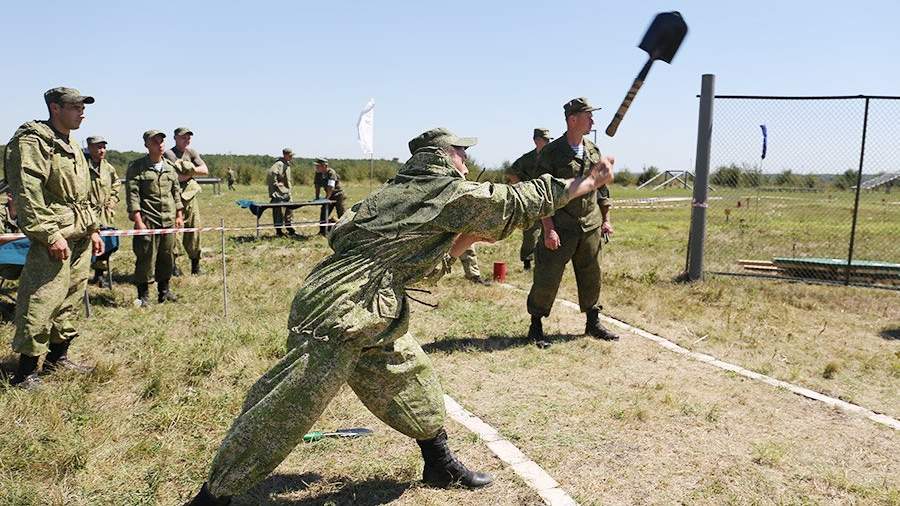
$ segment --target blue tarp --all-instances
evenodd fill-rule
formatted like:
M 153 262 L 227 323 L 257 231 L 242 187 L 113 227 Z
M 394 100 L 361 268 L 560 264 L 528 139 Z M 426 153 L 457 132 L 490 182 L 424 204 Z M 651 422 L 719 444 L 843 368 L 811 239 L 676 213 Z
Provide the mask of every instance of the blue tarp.
M 0 245 L 0 265 L 24 265 L 30 246 L 30 242 L 28 238 L 23 238 Z M 110 255 L 118 250 L 120 241 L 118 236 L 104 236 L 103 238 L 105 249 L 104 257 L 106 258 Z

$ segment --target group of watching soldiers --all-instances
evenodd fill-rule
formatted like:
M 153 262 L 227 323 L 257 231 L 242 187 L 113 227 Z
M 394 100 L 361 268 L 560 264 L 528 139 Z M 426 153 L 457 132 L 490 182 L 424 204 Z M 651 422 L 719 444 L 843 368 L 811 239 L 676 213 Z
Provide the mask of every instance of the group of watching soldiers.
M 284 148 L 282 154 L 269 169 L 267 173 L 267 184 L 270 203 L 275 204 L 286 204 L 282 207 L 278 206 L 272 208 L 274 225 L 277 236 L 296 236 L 297 232 L 293 225 L 293 209 L 289 204 L 292 200 L 292 190 L 293 186 L 291 172 L 294 153 L 291 148 Z M 326 236 L 333 223 L 330 217 L 332 210 L 336 211 L 339 220 L 345 212 L 345 196 L 338 173 L 329 164 L 328 160 L 324 158 L 316 158 L 314 162 L 315 173 L 314 178 L 315 199 L 319 201 L 323 196 L 329 203 L 323 203 L 320 208 L 320 219 L 319 234 Z

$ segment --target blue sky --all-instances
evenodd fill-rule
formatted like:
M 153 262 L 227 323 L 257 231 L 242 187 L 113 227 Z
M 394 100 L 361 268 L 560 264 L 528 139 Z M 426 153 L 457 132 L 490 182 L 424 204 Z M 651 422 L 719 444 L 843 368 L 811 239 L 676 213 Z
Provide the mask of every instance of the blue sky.
M 532 127 L 549 127 L 555 136 L 563 129 L 562 104 L 572 97 L 585 96 L 604 109 L 595 114 L 601 151 L 617 155 L 619 167 L 686 168 L 694 158 L 700 74 L 716 73 L 718 93 L 803 95 L 860 94 L 900 95 L 900 66 L 895 64 L 900 41 L 896 28 L 900 2 L 775 1 L 503 2 L 279 2 L 262 0 L 236 3 L 200 1 L 150 4 L 126 2 L 16 2 L 5 5 L 0 40 L 4 53 L 4 99 L 0 105 L 0 136 L 7 140 L 22 121 L 45 117 L 42 91 L 57 85 L 72 86 L 97 97 L 77 137 L 104 134 L 113 149 L 142 149 L 140 134 L 151 127 L 170 131 L 182 124 L 195 130 L 194 147 L 208 153 L 275 153 L 290 145 L 302 156 L 362 157 L 354 130 L 359 112 L 371 96 L 376 100 L 375 135 L 376 156 L 407 158 L 406 141 L 427 128 L 443 126 L 481 140 L 469 153 L 490 166 L 512 159 L 531 148 Z M 615 138 L 608 138 L 602 132 L 647 56 L 636 45 L 654 13 L 666 10 L 681 10 L 691 29 L 672 65 L 657 63 Z M 777 132 L 770 132 L 770 150 L 778 150 Z M 748 133 L 764 119 L 746 118 Z

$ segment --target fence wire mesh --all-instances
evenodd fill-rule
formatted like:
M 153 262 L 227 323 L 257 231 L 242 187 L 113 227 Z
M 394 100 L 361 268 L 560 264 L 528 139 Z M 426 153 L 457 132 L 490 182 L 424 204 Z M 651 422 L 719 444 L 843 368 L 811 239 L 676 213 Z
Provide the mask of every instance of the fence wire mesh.
M 710 272 L 787 277 L 860 285 L 876 285 L 900 289 L 900 107 L 900 97 L 717 97 L 714 112 L 705 268 Z

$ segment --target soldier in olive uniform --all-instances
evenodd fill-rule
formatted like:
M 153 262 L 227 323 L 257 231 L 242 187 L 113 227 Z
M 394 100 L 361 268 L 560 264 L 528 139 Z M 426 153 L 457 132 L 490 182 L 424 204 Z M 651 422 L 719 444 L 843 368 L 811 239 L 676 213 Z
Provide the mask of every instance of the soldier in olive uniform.
M 126 171 L 126 196 L 127 210 L 136 230 L 183 227 L 183 206 L 178 174 L 174 165 L 164 157 L 165 134 L 157 130 L 149 130 L 143 134 L 144 144 L 148 151 L 148 155 L 132 162 Z M 142 306 L 149 305 L 149 283 L 156 279 L 159 303 L 178 300 L 170 289 L 170 280 L 173 274 L 175 238 L 174 234 L 155 235 L 136 235 L 133 239 L 133 246 L 136 257 L 135 272 L 134 276 L 138 294 L 137 303 Z
M 100 228 L 114 228 L 115 209 L 121 199 L 119 195 L 121 185 L 116 170 L 106 159 L 107 142 L 102 136 L 92 136 L 87 138 L 91 181 L 91 197 L 96 207 Z M 95 258 L 92 267 L 94 271 L 94 277 L 90 282 L 102 287 L 107 287 L 104 274 L 109 268 L 109 251 Z
M 84 118 L 84 105 L 94 103 L 94 99 L 70 88 L 54 88 L 43 94 L 51 118 L 46 121 L 31 121 L 20 126 L 8 144 L 5 155 L 5 178 L 12 190 L 17 208 L 17 224 L 32 243 L 20 278 L 15 315 L 16 328 L 12 346 L 14 351 L 20 354 L 19 364 L 11 383 L 27 389 L 39 386 L 41 381 L 37 374 L 38 357 L 46 352 L 44 370 L 64 368 L 85 372 L 91 370 L 68 360 L 67 355 L 70 343 L 79 335 L 73 324 L 88 279 L 91 254 L 103 254 L 103 243 L 99 235 L 95 210 L 90 200 L 90 180 L 88 164 L 78 143 L 70 134 L 79 127 Z
M 342 217 L 345 212 L 345 196 L 341 186 L 339 177 L 335 170 L 329 166 L 327 159 L 321 158 L 315 159 L 315 174 L 314 178 L 315 198 L 319 199 L 322 191 L 324 191 L 324 198 L 330 200 L 334 200 L 336 204 L 330 205 L 323 205 L 320 209 L 320 227 L 319 234 L 323 235 L 327 235 L 331 227 L 327 225 L 330 221 L 331 210 L 335 208 L 338 219 Z
M 201 226 L 198 203 L 196 197 L 202 190 L 200 185 L 194 178 L 200 176 L 205 176 L 209 174 L 209 169 L 197 151 L 189 147 L 194 133 L 187 127 L 178 127 L 174 132 L 175 146 L 164 153 L 165 158 L 174 165 L 178 173 L 183 206 L 184 226 L 190 228 L 196 228 Z M 197 275 L 201 273 L 200 263 L 201 255 L 200 232 L 183 232 L 183 247 L 191 261 L 191 275 Z M 177 276 L 177 258 L 181 252 L 176 239 L 175 255 L 176 259 L 175 270 Z
M 528 336 L 540 347 L 550 346 L 544 337 L 541 319 L 549 315 L 566 265 L 572 262 L 577 284 L 580 310 L 586 313 L 585 333 L 599 339 L 615 340 L 619 337 L 599 323 L 599 298 L 601 278 L 600 261 L 601 236 L 603 232 L 612 232 L 609 217 L 610 202 L 608 189 L 604 186 L 599 188 L 600 198 L 594 193 L 574 199 L 552 216 L 542 219 L 542 234 L 535 251 L 536 262 L 531 289 L 527 301 L 527 308 L 531 318 Z M 600 152 L 592 142 L 585 138 L 593 125 L 593 108 L 584 97 L 571 100 L 563 106 L 567 127 L 566 134 L 544 146 L 537 163 L 537 173 L 562 178 L 574 177 L 584 173 L 601 160 Z
M 17 222 L 17 216 L 14 201 L 11 190 L 5 181 L 0 180 L 0 195 L 5 195 L 5 202 L 0 207 L 0 233 L 5 234 L 17 234 L 20 232 Z M 7 280 L 17 280 L 21 275 L 23 265 L 4 264 L 0 266 L 0 278 Z M 18 239 L 4 239 L 0 241 L 0 245 L 17 240 Z
M 533 141 L 536 148 L 519 157 L 510 167 L 507 172 L 508 177 L 511 183 L 530 180 L 538 176 L 537 169 L 537 162 L 541 151 L 552 139 L 547 128 L 535 128 L 533 132 Z M 520 250 L 520 259 L 525 270 L 530 270 L 534 255 L 534 249 L 540 237 L 541 223 L 537 222 L 530 227 L 524 230 Z
M 291 148 L 284 148 L 281 157 L 268 169 L 267 177 L 268 192 L 272 203 L 290 202 L 292 185 L 290 168 L 294 153 Z M 276 207 L 272 209 L 274 224 L 277 236 L 283 236 L 285 232 L 290 235 L 296 235 L 296 231 L 292 226 L 292 209 Z
M 233 168 L 228 168 L 226 174 L 226 178 L 228 190 L 233 191 L 235 190 L 236 177 L 236 173 Z
M 411 317 L 405 290 L 436 271 L 445 255 L 458 256 L 476 240 L 498 240 L 565 205 L 571 198 L 588 193 L 612 178 L 612 159 L 606 159 L 575 180 L 560 180 L 547 175 L 514 186 L 466 181 L 465 149 L 477 140 L 457 137 L 445 129 L 433 129 L 409 141 L 413 155 L 393 179 L 352 208 L 328 237 L 334 253 L 316 265 L 296 294 L 289 317 L 287 354 L 252 386 L 238 415 L 214 458 L 207 482 L 189 505 L 224 505 L 262 480 L 288 456 L 346 382 L 369 410 L 391 427 L 418 442 L 425 464 L 422 479 L 431 486 L 444 487 L 457 484 L 470 488 L 480 488 L 493 481 L 489 475 L 468 470 L 449 449 L 444 425 L 445 413 L 441 386 L 430 360 L 408 330 Z

